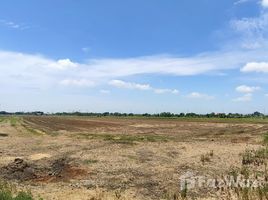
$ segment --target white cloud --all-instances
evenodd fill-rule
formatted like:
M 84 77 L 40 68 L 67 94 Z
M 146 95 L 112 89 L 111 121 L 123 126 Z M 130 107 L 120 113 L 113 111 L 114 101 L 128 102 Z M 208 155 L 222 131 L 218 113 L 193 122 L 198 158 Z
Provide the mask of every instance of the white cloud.
M 57 65 L 59 69 L 63 69 L 63 70 L 65 69 L 74 68 L 78 66 L 78 64 L 71 62 L 70 59 L 62 59 L 57 61 Z
M 264 95 L 266 96 L 267 97 L 268 97 L 268 93 Z
M 109 82 L 109 86 L 110 85 L 114 86 L 118 88 L 131 89 L 145 90 L 149 90 L 152 89 L 150 85 L 148 84 L 142 84 L 127 82 L 120 80 L 113 80 Z
M 19 88 L 23 87 L 52 88 L 59 83 L 66 86 L 80 86 L 85 85 L 88 87 L 94 85 L 86 80 L 92 81 L 95 85 L 106 84 L 109 80 L 118 80 L 129 76 L 150 74 L 181 76 L 191 76 L 203 74 L 219 74 L 226 70 L 237 69 L 245 63 L 248 63 L 252 60 L 261 60 L 267 56 L 266 51 L 262 50 L 244 51 L 222 51 L 211 53 L 205 53 L 190 57 L 176 57 L 167 55 L 117 59 L 107 59 L 103 58 L 97 59 L 92 59 L 82 63 L 74 62 L 67 58 L 57 60 L 45 57 L 38 54 L 28 54 L 16 52 L 12 52 L 0 50 L 0 86 Z M 174 93 L 178 92 L 167 88 L 153 88 L 147 84 L 123 83 L 119 81 L 115 81 L 113 84 L 123 87 L 128 87 L 143 90 L 150 90 L 157 89 L 154 93 L 161 93 L 165 92 Z
M 197 92 L 193 92 L 188 95 L 187 96 L 188 98 L 199 99 L 211 100 L 215 98 L 214 96 L 209 96 L 211 95 L 204 94 Z
M 61 70 L 65 70 L 73 68 L 78 67 L 78 64 L 73 62 L 69 59 L 68 58 L 66 59 L 61 59 L 48 65 L 48 67 Z
M 154 93 L 159 94 L 169 93 L 174 94 L 179 94 L 179 91 L 176 89 L 171 90 L 173 89 L 153 89 Z
M 0 65 L 1 75 L 0 73 L 1 82 L 11 83 L 21 81 L 31 86 L 40 84 L 45 85 L 52 85 L 65 79 L 84 80 L 90 80 L 96 82 L 97 84 L 106 83 L 107 81 L 124 77 L 136 75 L 151 74 L 183 76 L 189 76 L 212 73 L 217 74 L 225 70 L 235 69 L 252 60 L 258 60 L 267 56 L 266 51 L 236 51 L 208 53 L 197 55 L 198 56 L 187 57 L 157 56 L 117 59 L 93 59 L 83 63 L 76 63 L 67 58 L 58 60 L 51 59 L 37 54 L 25 54 L 16 52 L 0 51 Z M 148 85 L 129 85 L 125 86 L 124 83 L 122 87 L 139 87 L 142 89 L 149 89 Z M 116 83 L 120 85 L 120 81 Z
M 78 80 L 72 79 L 66 79 L 61 81 L 60 80 L 60 84 L 64 86 L 69 86 L 84 87 L 91 87 L 95 86 L 95 83 L 93 81 L 82 79 Z
M 268 62 L 252 62 L 248 63 L 243 67 L 241 69 L 242 72 L 255 72 L 268 73 Z
M 249 93 L 247 94 L 246 94 L 243 96 L 233 99 L 234 102 L 248 102 L 252 100 L 252 95 L 253 94 Z
M 243 85 L 236 87 L 236 91 L 242 93 L 252 93 L 256 91 L 260 90 L 260 87 L 256 87 L 250 86 Z
M 130 82 L 126 82 L 121 80 L 113 80 L 109 82 L 109 85 L 119 88 L 128 89 L 146 90 L 148 90 L 152 91 L 157 94 L 163 94 L 168 93 L 175 94 L 179 94 L 179 91 L 176 89 L 166 89 L 154 88 L 152 87 L 148 84 L 142 84 Z
M 268 0 L 262 0 L 262 3 L 261 3 L 263 7 L 268 7 Z
M 261 89 L 261 88 L 257 86 L 252 86 L 243 85 L 236 87 L 236 91 L 240 93 L 244 93 L 244 95 L 240 97 L 232 99 L 232 101 L 237 102 L 248 102 L 252 100 L 252 95 L 253 97 L 252 93 L 253 93 Z

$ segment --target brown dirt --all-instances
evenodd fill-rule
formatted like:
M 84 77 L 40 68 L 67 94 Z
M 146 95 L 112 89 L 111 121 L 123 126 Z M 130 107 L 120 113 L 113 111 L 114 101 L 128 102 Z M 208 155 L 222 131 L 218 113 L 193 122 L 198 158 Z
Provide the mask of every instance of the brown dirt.
M 16 158 L 14 161 L 5 166 L 0 169 L 1 171 L 0 176 L 5 180 L 13 180 L 21 182 L 27 181 L 40 182 L 47 182 L 68 181 L 71 179 L 81 177 L 81 176 L 86 174 L 86 171 L 82 169 L 76 167 L 72 167 L 68 160 L 65 158 L 61 158 L 56 160 L 51 163 L 49 167 L 47 167 L 43 162 L 42 164 L 38 163 L 31 163 L 19 158 Z
M 168 193 L 173 194 L 178 192 L 179 188 L 178 184 L 180 176 L 189 171 L 199 175 L 203 175 L 215 177 L 226 173 L 233 166 L 241 167 L 241 153 L 248 149 L 255 149 L 261 146 L 262 134 L 268 131 L 268 123 L 238 123 L 198 122 L 167 119 L 143 119 L 109 118 L 63 117 L 46 117 L 24 117 L 15 127 L 6 122 L 0 123 L 0 133 L 6 133 L 7 137 L 0 137 L 0 177 L 13 182 L 20 182 L 19 186 L 29 188 L 36 196 L 40 195 L 46 200 L 55 199 L 60 200 L 71 199 L 84 200 L 99 196 L 106 196 L 100 199 L 113 199 L 118 190 L 127 199 L 160 199 Z M 201 155 L 212 151 L 215 155 L 207 162 L 203 164 L 200 160 Z M 198 194 L 206 199 L 210 199 L 209 192 L 205 191 L 192 194 Z
M 1 175 L 4 179 L 8 180 L 12 180 L 25 181 L 36 179 L 37 177 L 36 170 L 37 172 L 37 167 L 33 165 L 30 165 L 22 159 L 18 158 L 17 157 L 14 161 L 14 162 L 8 164 L 8 165 L 1 168 Z
M 121 124 L 115 123 L 102 121 L 96 120 L 87 120 L 72 118 L 49 117 L 41 117 L 43 118 L 37 117 L 25 117 L 25 122 L 32 125 L 35 127 L 40 128 L 46 131 L 58 131 L 62 130 L 73 131 L 77 131 L 86 129 L 90 128 L 107 127 L 111 127 L 118 126 Z

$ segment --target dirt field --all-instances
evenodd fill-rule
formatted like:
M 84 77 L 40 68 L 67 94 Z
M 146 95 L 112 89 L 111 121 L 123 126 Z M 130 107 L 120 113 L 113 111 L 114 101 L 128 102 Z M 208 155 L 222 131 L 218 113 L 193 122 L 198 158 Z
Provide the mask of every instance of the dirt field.
M 228 173 L 234 168 L 240 168 L 242 164 L 241 153 L 248 149 L 259 149 L 262 145 L 263 134 L 268 132 L 268 121 L 249 122 L 241 121 L 212 121 L 206 120 L 195 121 L 175 119 L 111 118 L 61 117 L 53 117 L 41 116 L 39 117 L 16 117 L 0 118 L 0 178 L 14 184 L 19 188 L 30 189 L 36 197 L 40 196 L 46 200 L 54 199 L 58 200 L 75 199 L 79 200 L 110 199 L 177 199 L 181 196 L 180 184 L 181 177 L 190 173 L 195 175 L 216 178 Z M 220 191 L 214 188 L 199 188 L 187 191 L 188 198 L 205 199 L 217 199 L 224 196 L 224 191 Z

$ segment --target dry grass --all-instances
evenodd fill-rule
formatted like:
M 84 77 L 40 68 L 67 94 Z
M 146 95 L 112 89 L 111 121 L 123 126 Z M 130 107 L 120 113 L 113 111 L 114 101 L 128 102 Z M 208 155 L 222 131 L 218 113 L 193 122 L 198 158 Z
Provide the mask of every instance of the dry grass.
M 131 199 L 135 200 L 166 199 L 217 199 L 221 197 L 228 199 L 227 191 L 220 192 L 214 189 L 208 188 L 189 189 L 180 191 L 179 182 L 180 177 L 188 171 L 198 176 L 219 177 L 224 174 L 246 172 L 242 164 L 249 168 L 250 175 L 260 172 L 265 173 L 266 149 L 263 145 L 262 137 L 268 130 L 268 124 L 259 122 L 231 121 L 195 121 L 171 119 L 150 119 L 110 118 L 60 117 L 27 117 L 22 119 L 15 118 L 3 120 L 0 124 L 0 133 L 6 133 L 7 137 L 0 137 L 1 144 L 0 149 L 0 168 L 12 162 L 17 156 L 40 167 L 45 167 L 58 158 L 64 156 L 69 158 L 72 169 L 82 169 L 87 172 L 81 176 L 63 180 L 45 183 L 36 181 L 24 182 L 19 184 L 20 187 L 29 187 L 35 196 L 41 195 L 45 199 L 77 199 L 81 200 L 92 199 Z M 229 192 L 237 199 L 248 194 L 254 194 L 250 191 L 240 191 L 230 190 Z M 265 189 L 258 190 L 258 194 L 262 193 L 264 200 Z M 238 170 L 232 172 L 231 167 Z

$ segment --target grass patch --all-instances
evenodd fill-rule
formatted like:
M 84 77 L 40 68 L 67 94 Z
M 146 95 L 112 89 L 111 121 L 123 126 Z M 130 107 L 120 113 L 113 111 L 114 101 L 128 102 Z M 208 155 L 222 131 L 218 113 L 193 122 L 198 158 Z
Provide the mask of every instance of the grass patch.
M 257 174 L 255 170 L 253 168 L 253 170 L 248 166 L 242 166 L 242 168 L 232 168 L 230 172 L 229 171 L 229 175 L 233 177 L 234 179 L 233 185 L 230 186 L 226 189 L 229 189 L 228 193 L 230 194 L 233 193 L 235 198 L 226 198 L 228 199 L 249 200 L 267 200 L 268 198 L 268 189 L 267 178 L 266 174 Z M 266 176 L 262 178 L 266 181 L 261 184 L 257 185 L 252 182 L 249 182 L 249 186 L 248 183 L 244 181 L 247 180 L 257 180 L 259 176 L 260 178 L 264 175 Z
M 0 182 L 0 200 L 35 200 L 30 192 L 25 192 L 23 191 L 17 192 L 15 188 L 10 185 L 9 184 Z M 44 200 L 41 198 L 39 198 L 39 200 Z
M 202 154 L 200 157 L 200 161 L 201 161 L 203 165 L 207 162 L 210 162 L 212 158 L 214 155 L 214 151 L 213 150 L 205 154 Z
M 89 165 L 90 164 L 94 164 L 98 162 L 98 160 L 90 159 L 86 159 L 88 160 L 84 160 L 84 163 Z
M 13 116 L 9 118 L 10 124 L 10 125 L 14 127 L 17 126 L 17 125 L 20 120 L 20 118 L 18 117 Z
M 0 117 L 0 123 L 2 123 L 7 119 L 5 117 Z
M 245 165 L 253 165 L 257 166 L 262 165 L 267 163 L 268 159 L 268 133 L 265 133 L 263 136 L 263 141 L 264 147 L 259 148 L 255 150 L 248 150 L 248 148 L 245 152 L 241 154 L 242 158 L 242 164 Z
M 263 137 L 263 141 L 265 145 L 268 145 L 268 132 L 266 133 L 265 133 Z
M 26 133 L 37 135 L 42 135 L 42 132 L 37 130 L 33 128 L 32 128 L 26 124 L 25 123 L 21 123 L 21 126 L 28 132 Z
M 110 141 L 114 143 L 123 144 L 134 144 L 137 142 L 167 142 L 170 138 L 166 136 L 160 135 L 129 135 L 115 134 L 117 135 L 109 134 L 81 134 L 77 137 L 80 137 L 88 139 L 101 139 L 105 141 Z
M 264 147 L 266 148 L 260 148 L 256 150 L 247 150 L 243 153 L 241 154 L 242 156 L 242 164 L 245 165 L 257 165 L 255 166 L 263 165 L 268 158 L 268 147 Z

